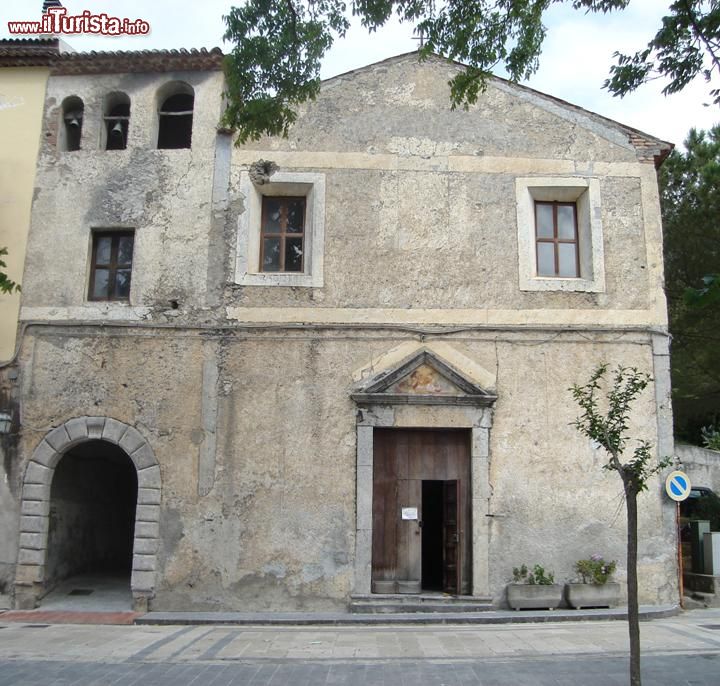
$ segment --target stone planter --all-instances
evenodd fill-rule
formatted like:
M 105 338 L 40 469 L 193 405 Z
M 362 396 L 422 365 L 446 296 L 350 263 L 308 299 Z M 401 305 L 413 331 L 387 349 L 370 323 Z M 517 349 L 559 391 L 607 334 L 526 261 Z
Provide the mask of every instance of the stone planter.
M 516 610 L 525 609 L 555 609 L 560 605 L 562 598 L 562 586 L 558 584 L 547 585 L 533 584 L 508 584 L 507 589 L 507 597 L 508 603 L 512 609 Z
M 604 584 L 566 583 L 566 598 L 569 605 L 573 608 L 577 609 L 593 607 L 616 607 L 620 598 L 620 584 L 616 582 L 608 582 Z

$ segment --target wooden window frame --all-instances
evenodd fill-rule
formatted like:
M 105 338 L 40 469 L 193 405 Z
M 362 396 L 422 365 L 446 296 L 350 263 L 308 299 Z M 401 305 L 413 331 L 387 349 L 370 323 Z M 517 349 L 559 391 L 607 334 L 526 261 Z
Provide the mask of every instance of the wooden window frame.
M 533 208 L 535 217 L 536 265 L 536 272 L 539 277 L 546 278 L 581 278 L 578 220 L 578 210 L 576 202 L 535 200 Z M 558 225 L 557 216 L 559 206 L 568 206 L 573 208 L 573 214 L 574 234 L 572 239 L 560 238 L 558 234 Z M 559 249 L 559 244 L 569 244 L 575 246 L 575 276 L 560 276 Z M 538 232 L 538 207 L 544 205 L 553 207 L 553 237 L 539 237 Z M 554 274 L 540 274 L 538 245 L 542 243 L 548 243 L 553 245 L 554 261 Z
M 270 196 L 262 195 L 262 202 L 261 220 L 260 229 L 260 256 L 259 267 L 261 273 L 276 274 L 282 273 L 291 274 L 303 274 L 305 267 L 306 233 L 307 200 L 306 196 Z M 302 213 L 303 220 L 302 225 L 302 232 L 287 232 L 287 209 L 281 217 L 280 231 L 266 231 L 267 207 L 269 201 L 293 202 L 302 201 L 303 208 Z M 285 267 L 286 243 L 287 238 L 302 239 L 302 247 L 301 264 L 299 270 L 287 271 Z M 264 269 L 265 249 L 265 238 L 280 238 L 280 269 L 272 271 Z
M 134 244 L 135 230 L 116 230 L 114 231 L 96 231 L 92 232 L 91 259 L 91 266 L 88 293 L 88 301 L 107 302 L 112 301 L 129 302 L 129 288 L 127 296 L 116 296 L 116 273 L 118 269 L 130 269 L 130 288 L 132 283 L 132 268 L 134 253 Z M 108 284 L 109 286 L 107 296 L 94 296 L 96 272 L 98 268 L 103 269 L 108 269 L 109 273 Z M 129 263 L 118 263 L 119 239 L 131 237 L 133 241 L 133 254 Z M 109 263 L 97 263 L 97 241 L 101 238 L 111 238 L 111 254 Z

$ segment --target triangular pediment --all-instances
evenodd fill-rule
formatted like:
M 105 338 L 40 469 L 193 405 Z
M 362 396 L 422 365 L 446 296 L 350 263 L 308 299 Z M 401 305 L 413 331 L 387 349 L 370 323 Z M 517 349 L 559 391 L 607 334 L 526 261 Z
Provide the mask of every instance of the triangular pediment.
M 359 384 L 350 396 L 359 403 L 404 404 L 440 404 L 491 405 L 497 397 L 472 381 L 451 365 L 428 350 L 421 350 L 392 368 L 383 371 Z

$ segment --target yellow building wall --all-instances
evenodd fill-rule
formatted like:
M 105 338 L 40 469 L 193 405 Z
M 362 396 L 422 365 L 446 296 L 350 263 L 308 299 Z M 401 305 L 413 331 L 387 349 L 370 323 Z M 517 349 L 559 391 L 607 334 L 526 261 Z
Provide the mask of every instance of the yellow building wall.
M 7 247 L 9 254 L 3 258 L 7 265 L 7 274 L 14 281 L 22 283 L 23 270 L 33 194 L 36 163 L 41 135 L 41 126 L 45 92 L 49 69 L 42 67 L 0 68 L 0 247 Z M 20 294 L 15 293 L 11 295 L 0 294 L 0 362 L 11 359 L 15 351 L 18 314 L 20 305 Z

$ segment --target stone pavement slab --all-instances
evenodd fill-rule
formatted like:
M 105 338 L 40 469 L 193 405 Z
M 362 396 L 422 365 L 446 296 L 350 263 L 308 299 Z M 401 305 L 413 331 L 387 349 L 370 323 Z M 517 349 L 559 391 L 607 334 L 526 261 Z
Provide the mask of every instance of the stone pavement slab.
M 297 661 L 292 663 L 247 661 L 233 664 L 195 663 L 190 665 L 162 663 L 72 663 L 65 661 L 0 661 L 0 686 L 307 686 L 626 686 L 628 679 L 628 666 L 626 657 L 613 656 L 589 658 L 486 661 L 427 661 L 337 662 Z M 643 683 L 653 686 L 717 686 L 720 672 L 720 655 L 653 656 L 643 659 Z

